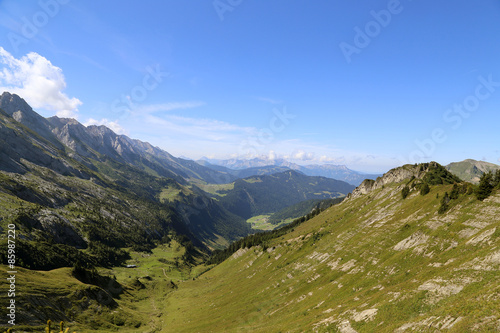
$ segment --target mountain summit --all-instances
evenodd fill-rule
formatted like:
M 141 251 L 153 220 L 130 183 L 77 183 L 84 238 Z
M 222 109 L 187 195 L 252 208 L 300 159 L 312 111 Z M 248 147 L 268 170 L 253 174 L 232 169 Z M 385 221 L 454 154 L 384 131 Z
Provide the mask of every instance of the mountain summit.
M 500 168 L 500 166 L 492 163 L 470 159 L 463 160 L 465 161 L 451 163 L 446 166 L 447 169 L 465 181 L 469 181 L 478 184 L 482 174 L 490 171 L 494 172 Z

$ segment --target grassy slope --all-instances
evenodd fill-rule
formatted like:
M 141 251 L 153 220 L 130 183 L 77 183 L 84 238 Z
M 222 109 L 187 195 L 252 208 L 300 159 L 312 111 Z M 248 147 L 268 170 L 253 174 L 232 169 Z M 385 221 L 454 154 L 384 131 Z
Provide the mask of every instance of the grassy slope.
M 165 302 L 163 332 L 297 332 L 308 331 L 349 332 L 350 327 L 359 332 L 427 331 L 442 330 L 451 332 L 480 331 L 494 331 L 500 329 L 500 248 L 500 193 L 480 203 L 472 196 L 462 196 L 453 202 L 450 211 L 443 215 L 437 215 L 440 200 L 435 197 L 451 191 L 451 186 L 433 186 L 430 193 L 424 197 L 413 191 L 405 201 L 401 199 L 402 184 L 389 186 L 331 208 L 275 242 L 266 252 L 259 248 L 242 251 L 194 281 L 184 282 Z
M 490 171 L 494 172 L 500 168 L 498 165 L 482 161 L 478 161 L 469 159 L 461 162 L 450 163 L 446 168 L 454 174 L 466 181 L 468 181 L 478 184 L 482 173 Z
M 219 199 L 223 206 L 231 212 L 246 219 L 256 216 L 266 214 L 271 214 L 302 201 L 312 199 L 326 199 L 339 197 L 353 190 L 354 186 L 341 181 L 320 177 L 310 177 L 291 170 L 273 175 L 256 176 L 238 180 L 234 182 L 234 188 L 224 196 Z
M 281 221 L 280 223 L 274 224 L 269 223 L 269 219 L 270 215 L 259 215 L 251 218 L 246 221 L 251 224 L 252 229 L 262 231 L 274 230 L 292 222 L 294 220 L 291 218 Z
M 200 274 L 206 267 L 202 265 L 191 268 L 181 264 L 176 267 L 175 262 L 180 260 L 185 251 L 179 243 L 172 241 L 171 246 L 164 245 L 157 248 L 150 254 L 131 251 L 132 258 L 126 264 L 135 264 L 137 268 L 116 267 L 112 269 L 99 269 L 100 275 L 115 276 L 117 281 L 124 287 L 124 292 L 113 299 L 118 303 L 116 307 L 108 307 L 102 304 L 102 297 L 97 297 L 97 290 L 102 292 L 98 295 L 103 296 L 102 290 L 98 287 L 80 282 L 72 276 L 70 268 L 64 268 L 47 271 L 34 271 L 21 268 L 17 268 L 16 280 L 17 330 L 33 332 L 42 332 L 45 325 L 35 326 L 28 326 L 24 325 L 32 316 L 39 318 L 43 324 L 48 318 L 57 323 L 62 320 L 69 324 L 72 332 L 156 332 L 163 326 L 162 319 L 163 310 L 160 305 L 164 303 L 167 297 L 174 289 L 170 281 L 178 284 L 180 280 L 192 278 Z M 8 299 L 6 294 L 1 294 L 0 299 L 0 304 L 7 304 Z M 9 267 L 1 265 L 0 270 L 7 271 Z M 2 307 L 0 312 L 4 318 L 6 309 Z

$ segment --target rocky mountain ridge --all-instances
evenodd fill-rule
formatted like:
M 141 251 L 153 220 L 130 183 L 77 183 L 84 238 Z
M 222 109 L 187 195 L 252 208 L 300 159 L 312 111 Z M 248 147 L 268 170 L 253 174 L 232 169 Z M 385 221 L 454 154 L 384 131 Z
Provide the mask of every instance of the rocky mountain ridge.
M 406 166 L 392 170 L 376 181 L 366 184 L 347 200 L 294 227 L 284 234 L 278 232 L 275 238 L 262 236 L 262 243 L 242 240 L 240 249 L 235 248 L 232 256 L 196 280 L 187 282 L 169 298 L 166 310 L 165 332 L 172 331 L 185 332 L 218 330 L 227 331 L 280 332 L 416 332 L 495 332 L 500 330 L 500 292 L 499 288 L 500 256 L 499 248 L 500 226 L 500 195 L 498 190 L 483 202 L 467 192 L 460 192 L 445 213 L 438 213 L 441 201 L 454 187 L 453 182 L 458 181 L 435 162 L 416 166 Z M 410 182 L 430 182 L 430 192 L 424 195 L 414 190 L 404 199 L 400 190 Z
M 125 163 L 157 175 L 176 179 L 181 182 L 192 178 L 214 183 L 229 182 L 235 180 L 234 176 L 204 167 L 192 161 L 176 158 L 160 148 L 154 147 L 148 143 L 132 139 L 124 135 L 118 135 L 105 126 L 85 126 L 74 119 L 64 119 L 55 116 L 47 119 L 39 115 L 19 96 L 5 92 L 0 97 L 0 108 L 17 121 L 33 131 L 37 135 L 42 137 L 58 149 L 63 151 L 69 147 L 68 155 L 92 168 L 92 163 L 85 159 L 104 160 L 111 158 L 121 163 Z
M 23 226 L 37 231 L 37 237 L 28 237 L 29 242 L 41 243 L 43 239 L 50 239 L 67 247 L 62 252 L 71 256 L 75 247 L 84 247 L 94 244 L 101 244 L 115 248 L 127 246 L 140 246 L 141 241 L 148 248 L 171 232 L 184 235 L 197 246 L 219 246 L 246 234 L 251 230 L 243 219 L 231 214 L 201 190 L 194 190 L 172 203 L 161 198 L 169 193 L 182 193 L 182 188 L 193 178 L 206 182 L 221 180 L 226 176 L 190 161 L 180 160 L 161 150 L 143 142 L 118 135 L 104 126 L 85 126 L 73 119 L 64 119 L 53 117 L 46 119 L 40 116 L 19 96 L 5 92 L 0 97 L 0 177 L 0 205 L 4 222 L 10 219 L 21 221 Z M 57 267 L 57 263 L 64 265 L 69 263 L 68 259 L 47 260 L 41 267 Z M 59 230 L 67 236 L 57 235 Z M 80 241 L 85 238 L 85 246 Z
M 399 183 L 404 180 L 417 179 L 425 182 L 425 178 L 429 177 L 429 173 L 436 172 L 444 174 L 449 178 L 456 182 L 462 181 L 457 177 L 450 174 L 445 171 L 445 168 L 436 162 L 430 162 L 417 165 L 411 165 L 409 164 L 399 167 L 390 170 L 382 176 L 377 178 L 376 180 L 368 179 L 364 180 L 361 184 L 348 195 L 348 199 L 356 198 L 362 195 L 368 194 L 374 190 L 382 188 L 387 185 L 393 183 Z

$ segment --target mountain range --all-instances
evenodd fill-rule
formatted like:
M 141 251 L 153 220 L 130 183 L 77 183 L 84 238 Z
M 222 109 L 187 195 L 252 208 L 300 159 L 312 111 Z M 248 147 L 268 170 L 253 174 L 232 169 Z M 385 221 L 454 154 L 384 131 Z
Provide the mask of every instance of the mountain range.
M 217 192 L 222 195 L 219 201 L 223 206 L 231 212 L 245 219 L 264 214 L 271 214 L 303 201 L 314 199 L 327 199 L 341 197 L 351 192 L 355 187 L 345 182 L 323 177 L 316 177 L 306 176 L 294 170 L 290 170 L 270 175 L 254 176 L 235 181 L 231 190 L 224 190 Z
M 173 230 L 187 237 L 198 246 L 217 246 L 219 239 L 224 244 L 247 234 L 251 230 L 244 220 L 232 214 L 200 190 L 189 185 L 190 179 L 216 183 L 227 179 L 227 175 L 201 166 L 192 161 L 175 158 L 166 152 L 147 143 L 116 134 L 104 126 L 84 126 L 74 119 L 44 118 L 39 116 L 20 96 L 4 93 L 0 97 L 0 163 L 1 177 L 6 180 L 1 184 L 1 193 L 6 197 L 2 217 L 22 215 L 20 209 L 28 210 L 36 217 L 25 223 L 28 228 L 40 225 L 39 220 L 49 216 L 59 224 L 64 224 L 66 229 L 91 243 L 94 236 L 96 242 L 119 247 L 143 244 L 151 244 Z M 165 204 L 160 198 L 161 194 L 170 188 L 191 188 L 182 200 Z M 108 235 L 116 240 L 101 239 L 101 235 Z M 133 229 L 135 236 L 125 240 Z M 19 199 L 29 204 L 23 206 Z
M 298 166 L 282 160 L 271 166 L 267 160 L 221 162 L 221 165 L 178 158 L 155 146 L 117 134 L 103 126 L 85 126 L 73 119 L 40 117 L 21 97 L 5 92 L 0 97 L 0 255 L 3 264 L 9 258 L 7 231 L 15 227 L 16 311 L 17 331 L 43 331 L 47 319 L 69 323 L 77 332 L 225 332 L 244 331 L 267 332 L 408 332 L 412 331 L 487 332 L 500 330 L 499 298 L 500 174 L 483 178 L 479 185 L 474 184 L 482 174 L 499 166 L 468 160 L 443 167 L 436 162 L 401 166 L 378 177 L 359 174 L 342 166 Z M 265 232 L 252 231 L 246 219 L 275 213 L 286 218 L 299 211 L 305 215 L 280 228 Z M 305 171 L 357 177 L 358 186 L 322 176 L 309 176 Z M 10 303 L 7 293 L 0 294 L 0 304 Z M 6 317 L 9 310 L 1 305 L 0 315 Z M 470 183 L 460 179 L 459 174 L 470 176 Z M 1 264 L 5 272 L 13 269 Z
M 382 174 L 366 174 L 351 170 L 343 165 L 323 164 L 325 165 L 308 165 L 302 166 L 283 159 L 272 159 L 256 158 L 248 160 L 233 159 L 223 160 L 203 158 L 197 162 L 212 169 L 237 176 L 242 175 L 246 176 L 270 174 L 278 171 L 295 170 L 309 176 L 318 176 L 331 178 L 347 182 L 352 185 L 357 186 L 365 179 L 375 179 Z
M 481 201 L 475 195 L 477 186 L 460 180 L 435 162 L 416 165 L 406 165 L 389 171 L 376 180 L 366 180 L 342 202 L 307 215 L 280 229 L 244 237 L 222 250 L 214 251 L 208 261 L 188 264 L 183 261 L 187 248 L 176 240 L 165 242 L 149 252 L 131 251 L 131 257 L 126 261 L 132 268 L 116 266 L 94 270 L 64 268 L 47 271 L 18 269 L 19 289 L 24 291 L 17 299 L 19 317 L 32 330 L 48 317 L 66 322 L 79 332 L 234 332 L 239 331 L 270 332 L 494 332 L 500 329 L 498 277 L 500 269 L 499 239 L 500 235 L 500 178 L 489 197 Z M 7 296 L 2 294 L 0 300 L 5 303 Z M 5 316 L 5 307 L 0 313 Z
M 5 206 L 5 215 L 35 215 L 26 224 L 28 228 L 39 225 L 48 216 L 65 225 L 64 230 L 77 238 L 80 245 L 86 237 L 91 244 L 90 232 L 98 243 L 111 247 L 136 246 L 143 242 L 149 246 L 173 230 L 188 237 L 195 245 L 208 248 L 226 246 L 230 242 L 251 232 L 249 225 L 245 222 L 248 216 L 243 217 L 224 207 L 223 201 L 233 197 L 220 198 L 202 190 L 203 185 L 229 184 L 245 176 L 244 172 L 238 174 L 207 167 L 193 161 L 174 157 L 167 152 L 146 142 L 132 139 L 124 135 L 118 135 L 105 126 L 84 126 L 76 120 L 55 117 L 45 118 L 39 115 L 19 96 L 5 92 L 0 97 L 0 173 L 5 181 L 0 188 L 12 203 Z M 345 195 L 353 188 L 344 183 L 332 180 L 321 180 L 329 185 L 321 188 L 330 194 L 312 195 L 318 188 L 296 185 L 300 182 L 315 184 L 317 180 L 297 176 L 286 180 L 290 190 L 295 187 L 296 193 L 290 192 L 286 195 L 282 188 L 275 187 L 281 180 L 267 185 L 266 195 L 283 198 L 272 213 L 296 202 L 297 198 L 324 198 Z M 260 206 L 268 202 L 264 196 L 257 198 L 251 196 L 246 199 L 262 204 L 252 204 L 254 211 L 261 211 Z M 31 213 L 21 213 L 15 198 L 31 203 L 23 209 Z M 124 239 L 124 235 L 137 228 L 136 240 Z M 108 234 L 121 241 L 104 240 L 98 234 Z M 47 233 L 45 237 L 49 238 L 54 236 L 50 228 L 37 228 Z M 76 219 L 71 215 L 76 213 L 85 215 Z M 69 237 L 55 237 L 61 242 Z M 89 207 L 100 207 L 100 211 L 93 208 L 89 212 Z M 254 175 L 254 171 L 250 170 L 245 174 Z M 109 221 L 104 225 L 99 222 L 104 220 Z M 281 168 L 274 172 L 284 172 Z M 246 204 L 240 200 L 238 205 Z M 64 245 L 75 245 L 70 242 Z

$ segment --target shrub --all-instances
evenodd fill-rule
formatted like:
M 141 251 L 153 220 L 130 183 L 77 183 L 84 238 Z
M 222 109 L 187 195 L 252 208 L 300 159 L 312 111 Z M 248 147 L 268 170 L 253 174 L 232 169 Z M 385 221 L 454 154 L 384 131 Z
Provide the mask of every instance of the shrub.
M 425 195 L 429 193 L 430 192 L 430 188 L 428 184 L 427 183 L 423 183 L 420 189 L 420 193 L 421 195 Z
M 407 199 L 405 198 L 409 195 L 410 191 L 409 187 L 406 185 L 402 190 L 402 198 L 405 199 Z
M 459 195 L 459 188 L 456 182 L 453 186 L 452 191 L 450 193 L 450 199 L 457 199 Z
M 445 194 L 441 200 L 441 205 L 438 210 L 438 213 L 441 214 L 445 213 L 449 208 L 448 204 L 450 201 L 451 200 L 447 192 L 445 192 Z

